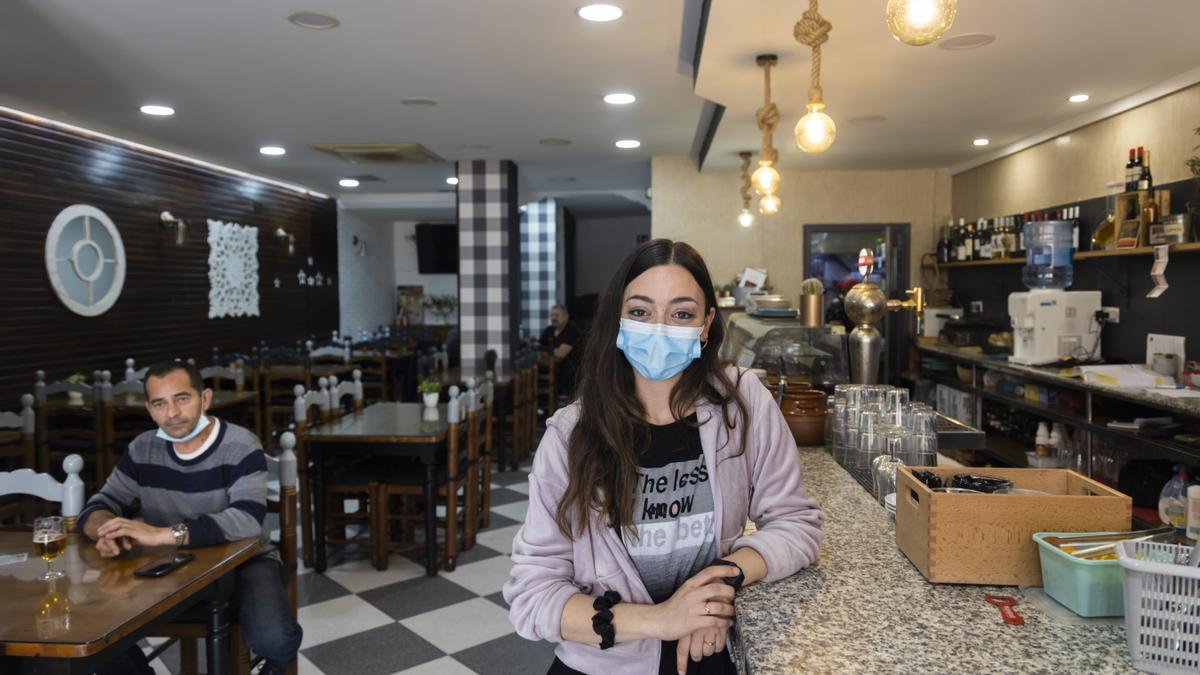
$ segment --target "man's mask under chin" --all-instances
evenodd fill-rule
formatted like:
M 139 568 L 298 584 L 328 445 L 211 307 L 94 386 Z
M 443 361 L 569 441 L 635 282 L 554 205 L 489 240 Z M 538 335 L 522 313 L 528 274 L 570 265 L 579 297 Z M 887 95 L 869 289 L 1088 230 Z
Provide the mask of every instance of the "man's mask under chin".
M 174 437 L 169 434 L 160 426 L 156 433 L 156 437 L 160 439 L 175 443 L 183 443 L 194 439 L 208 427 L 210 423 L 209 417 L 202 411 L 199 421 L 192 430 L 186 435 L 182 437 Z

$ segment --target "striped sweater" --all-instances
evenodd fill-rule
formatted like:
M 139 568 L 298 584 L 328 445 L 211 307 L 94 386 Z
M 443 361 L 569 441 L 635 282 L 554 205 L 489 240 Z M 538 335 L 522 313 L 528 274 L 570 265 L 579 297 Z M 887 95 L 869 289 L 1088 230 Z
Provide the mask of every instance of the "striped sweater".
M 222 420 L 214 443 L 199 457 L 186 460 L 178 457 L 167 441 L 157 438 L 153 430 L 145 432 L 134 439 L 100 491 L 89 499 L 78 520 L 78 531 L 83 531 L 86 519 L 97 510 L 108 510 L 122 517 L 140 519 L 153 526 L 168 527 L 180 522 L 186 523 L 189 531 L 189 546 L 196 547 L 259 536 L 265 550 L 271 550 L 268 530 L 262 526 L 267 512 L 266 503 L 267 466 L 261 443 L 249 430 Z

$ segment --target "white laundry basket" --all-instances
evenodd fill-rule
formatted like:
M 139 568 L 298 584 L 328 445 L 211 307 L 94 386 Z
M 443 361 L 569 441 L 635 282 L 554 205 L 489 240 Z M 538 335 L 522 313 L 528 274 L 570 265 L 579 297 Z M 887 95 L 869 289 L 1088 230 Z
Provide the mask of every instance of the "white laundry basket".
M 1124 574 L 1125 621 L 1128 647 L 1134 666 L 1145 671 L 1168 674 L 1200 673 L 1200 569 L 1186 566 L 1192 547 L 1142 541 L 1123 541 L 1117 546 L 1118 560 Z

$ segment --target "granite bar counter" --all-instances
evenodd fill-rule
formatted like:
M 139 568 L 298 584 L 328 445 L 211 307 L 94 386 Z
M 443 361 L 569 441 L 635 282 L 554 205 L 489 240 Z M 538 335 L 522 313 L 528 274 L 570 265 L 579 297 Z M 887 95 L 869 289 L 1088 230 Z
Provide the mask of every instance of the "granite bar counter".
M 948 673 L 1135 672 L 1127 653 L 1124 627 L 1118 623 L 1100 620 L 1086 625 L 1071 624 L 1044 611 L 1016 587 L 929 584 L 896 546 L 892 518 L 823 448 L 802 448 L 800 452 L 808 494 L 819 501 L 825 515 L 823 541 L 818 563 L 786 579 L 746 587 L 736 599 L 735 660 L 741 673 L 756 675 L 804 673 Z M 1003 624 L 998 608 L 984 602 L 985 593 L 1009 594 L 1018 600 L 1017 612 L 1026 620 L 1022 627 Z

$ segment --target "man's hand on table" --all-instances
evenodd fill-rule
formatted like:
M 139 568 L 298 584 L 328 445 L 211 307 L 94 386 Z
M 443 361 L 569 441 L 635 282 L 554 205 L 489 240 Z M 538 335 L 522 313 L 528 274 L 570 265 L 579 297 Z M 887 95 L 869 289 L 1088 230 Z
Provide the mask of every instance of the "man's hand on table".
M 106 521 L 97 529 L 96 546 L 98 552 L 104 557 L 115 557 L 123 551 L 131 550 L 134 542 L 149 547 L 174 545 L 176 539 L 169 528 L 157 527 L 138 521 L 116 517 Z

